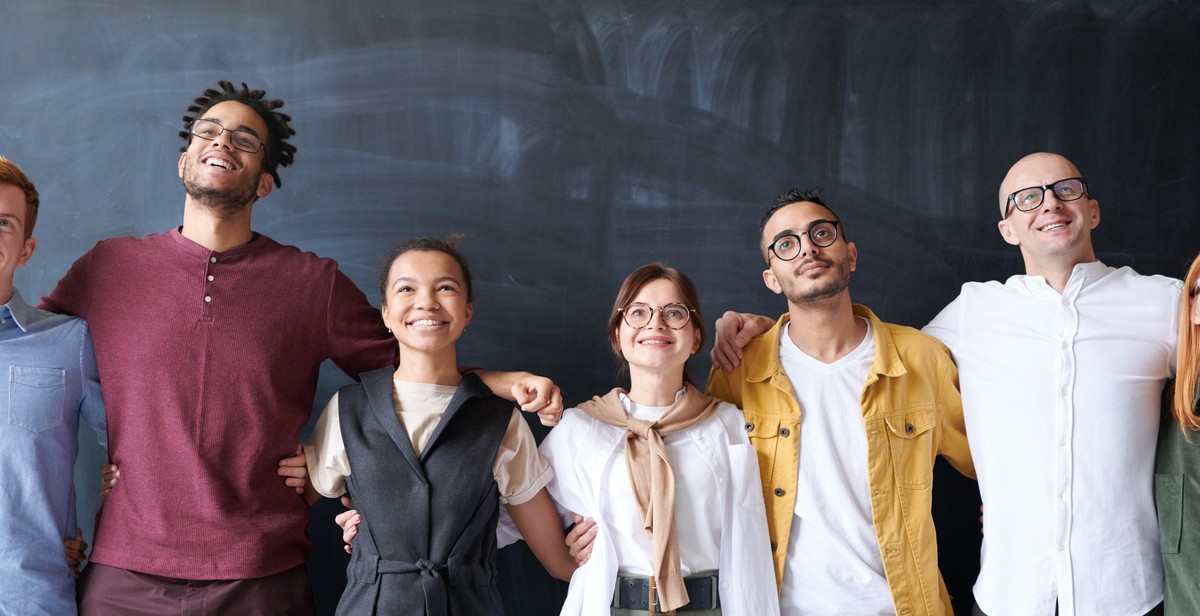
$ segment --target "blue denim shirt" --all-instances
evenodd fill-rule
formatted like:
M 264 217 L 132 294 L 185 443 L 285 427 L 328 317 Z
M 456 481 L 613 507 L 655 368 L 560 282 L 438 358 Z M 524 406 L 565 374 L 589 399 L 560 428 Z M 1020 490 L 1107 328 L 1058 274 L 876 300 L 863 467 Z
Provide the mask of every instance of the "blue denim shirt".
M 85 322 L 78 318 L 47 313 L 27 306 L 15 288 L 11 300 L 0 308 L 0 404 L 4 408 L 0 425 L 0 614 L 75 614 L 75 577 L 65 561 L 63 540 L 75 536 L 76 521 L 73 470 L 78 448 L 77 435 L 81 418 L 98 432 L 100 444 L 107 444 L 107 428 L 91 338 Z

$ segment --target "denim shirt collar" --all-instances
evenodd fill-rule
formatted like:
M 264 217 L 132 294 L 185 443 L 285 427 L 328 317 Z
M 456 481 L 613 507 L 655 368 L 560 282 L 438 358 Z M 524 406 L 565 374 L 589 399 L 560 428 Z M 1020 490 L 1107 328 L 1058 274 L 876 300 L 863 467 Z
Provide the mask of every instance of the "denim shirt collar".
M 27 332 L 29 324 L 33 319 L 33 314 L 34 310 L 25 303 L 19 291 L 14 287 L 11 299 L 2 307 L 0 307 L 0 317 L 2 317 L 4 311 L 7 311 L 17 325 L 22 331 Z

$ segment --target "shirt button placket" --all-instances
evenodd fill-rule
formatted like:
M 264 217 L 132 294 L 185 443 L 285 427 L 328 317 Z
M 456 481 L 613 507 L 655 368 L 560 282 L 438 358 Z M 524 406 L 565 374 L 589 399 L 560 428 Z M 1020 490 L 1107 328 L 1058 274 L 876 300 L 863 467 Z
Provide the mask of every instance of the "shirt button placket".
M 1071 442 L 1074 424 L 1074 401 L 1073 392 L 1076 366 L 1073 342 L 1078 331 L 1078 313 L 1073 300 L 1078 289 L 1070 286 L 1064 290 L 1058 335 L 1060 342 L 1059 367 L 1057 382 L 1059 396 L 1058 405 L 1057 429 L 1060 447 L 1056 453 L 1057 481 L 1057 501 L 1054 508 L 1057 512 L 1055 555 L 1057 579 L 1061 597 L 1072 597 L 1073 593 L 1071 573 L 1072 567 L 1070 544 L 1073 527 L 1072 479 L 1074 472 L 1074 463 Z
M 205 279 L 202 309 L 202 315 L 207 319 L 212 318 L 211 310 L 211 306 L 213 299 L 213 291 L 211 283 L 216 279 L 213 273 L 215 266 L 218 262 L 218 257 L 210 254 L 209 263 L 204 274 Z

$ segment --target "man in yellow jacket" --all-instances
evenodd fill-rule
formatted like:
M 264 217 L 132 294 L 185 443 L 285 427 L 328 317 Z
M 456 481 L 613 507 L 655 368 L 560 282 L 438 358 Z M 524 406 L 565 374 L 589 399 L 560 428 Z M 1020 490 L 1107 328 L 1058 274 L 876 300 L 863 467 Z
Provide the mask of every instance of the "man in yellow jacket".
M 760 247 L 767 266 L 762 277 L 767 287 L 788 299 L 788 312 L 740 351 L 731 346 L 714 350 L 714 366 L 708 381 L 708 392 L 743 408 L 750 440 L 757 450 L 783 614 L 951 614 L 950 600 L 937 565 L 936 535 L 931 510 L 934 457 L 942 454 L 958 471 L 973 477 L 974 471 L 965 433 L 956 368 L 944 344 L 914 329 L 882 322 L 867 307 L 852 304 L 847 286 L 857 263 L 857 247 L 847 239 L 842 223 L 815 191 L 793 190 L 779 197 L 763 218 Z M 767 328 L 770 320 L 757 316 L 756 330 Z

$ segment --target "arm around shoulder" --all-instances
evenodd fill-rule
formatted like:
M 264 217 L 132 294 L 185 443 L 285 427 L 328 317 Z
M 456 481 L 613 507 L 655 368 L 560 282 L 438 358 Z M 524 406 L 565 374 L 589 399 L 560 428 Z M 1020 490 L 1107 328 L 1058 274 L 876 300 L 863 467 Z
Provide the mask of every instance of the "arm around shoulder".
M 52 312 L 63 314 L 71 314 L 79 316 L 86 316 L 90 295 L 90 283 L 93 279 L 90 266 L 93 254 L 102 246 L 98 244 L 74 262 L 66 274 L 58 282 L 50 294 L 41 298 L 38 308 Z
M 360 289 L 345 274 L 334 268 L 328 292 L 325 316 L 328 356 L 347 374 L 357 380 L 359 374 L 398 363 L 399 350 L 395 340 L 388 332 L 377 307 L 372 306 Z
M 553 426 L 560 421 L 563 410 L 562 394 L 559 388 L 551 379 L 528 372 L 502 372 L 476 369 L 472 371 L 496 396 L 515 402 L 524 412 L 536 412 L 542 425 Z

